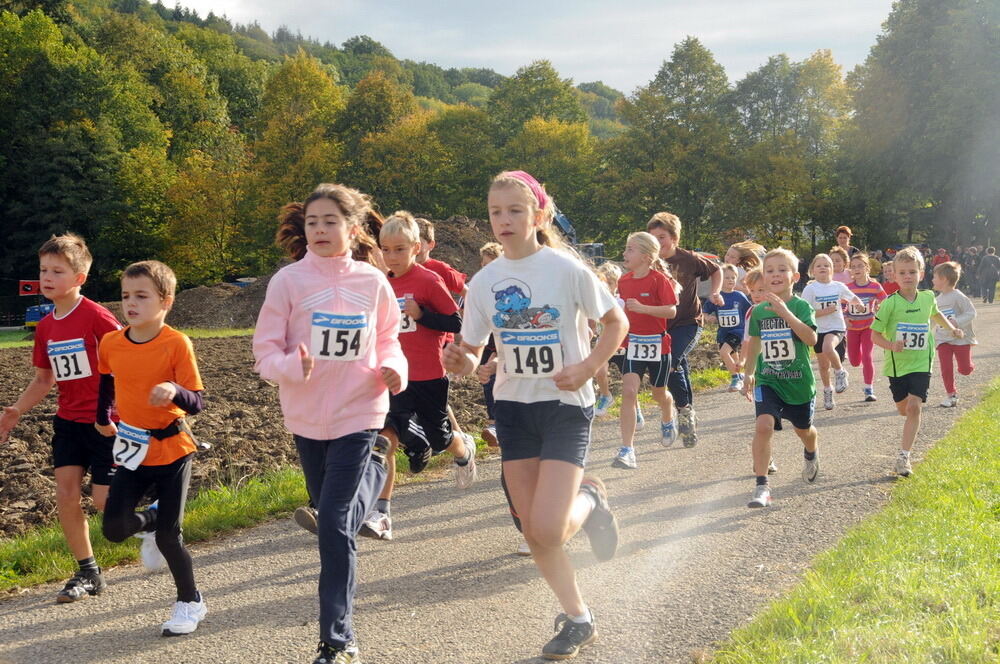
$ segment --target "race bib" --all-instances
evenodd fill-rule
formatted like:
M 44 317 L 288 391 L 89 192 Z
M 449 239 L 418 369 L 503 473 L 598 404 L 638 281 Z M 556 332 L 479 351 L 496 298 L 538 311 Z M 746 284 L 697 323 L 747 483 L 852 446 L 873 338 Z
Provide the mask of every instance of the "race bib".
M 793 337 L 793 333 L 791 329 L 785 328 L 786 329 L 761 330 L 761 352 L 765 362 L 777 362 L 790 361 L 795 358 L 795 351 Z
M 133 427 L 123 422 L 118 422 L 117 431 L 112 453 L 115 464 L 131 470 L 136 470 L 147 454 L 149 447 L 150 431 Z
M 840 296 L 835 294 L 833 295 L 829 295 L 817 296 L 816 299 L 817 305 L 819 310 L 826 310 L 838 306 Z
M 902 323 L 898 323 L 896 329 L 896 337 L 898 341 L 902 341 L 904 350 L 927 350 L 929 330 L 929 324 Z
M 955 313 L 953 308 L 949 308 L 947 309 L 941 309 L 940 312 L 945 318 L 954 318 Z
M 85 348 L 83 338 L 57 342 L 48 342 L 47 352 L 55 377 L 57 381 L 66 381 L 75 380 L 92 376 L 92 371 Z
M 736 328 L 740 323 L 740 317 L 738 309 L 717 310 L 718 325 L 722 328 Z
M 318 360 L 355 361 L 363 355 L 368 346 L 369 338 L 369 331 L 366 314 L 338 314 L 316 311 L 312 315 L 310 353 Z
M 404 309 L 407 297 L 397 298 L 401 314 L 399 333 L 404 333 L 415 332 L 417 328 L 417 322 L 405 313 Z M 412 295 L 408 296 L 412 298 Z
M 854 302 L 850 303 L 849 312 L 851 315 L 860 316 L 868 315 L 870 312 L 870 300 L 863 298 L 861 306 Z
M 629 334 L 626 359 L 634 361 L 660 362 L 662 335 L 657 334 L 651 335 L 641 335 Z
M 500 339 L 503 347 L 505 370 L 509 376 L 521 378 L 551 378 L 563 368 L 560 337 L 558 328 L 541 330 L 511 331 L 504 330 L 500 332 Z

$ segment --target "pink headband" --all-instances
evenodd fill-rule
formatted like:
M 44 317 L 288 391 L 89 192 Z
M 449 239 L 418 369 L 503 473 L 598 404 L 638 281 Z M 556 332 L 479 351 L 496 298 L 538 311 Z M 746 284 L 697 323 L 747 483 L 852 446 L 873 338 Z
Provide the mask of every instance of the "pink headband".
M 533 176 L 526 172 L 518 170 L 519 171 L 506 171 L 501 173 L 501 177 L 509 177 L 517 179 L 527 185 L 534 194 L 539 205 L 539 210 L 544 210 L 548 199 L 542 186 Z

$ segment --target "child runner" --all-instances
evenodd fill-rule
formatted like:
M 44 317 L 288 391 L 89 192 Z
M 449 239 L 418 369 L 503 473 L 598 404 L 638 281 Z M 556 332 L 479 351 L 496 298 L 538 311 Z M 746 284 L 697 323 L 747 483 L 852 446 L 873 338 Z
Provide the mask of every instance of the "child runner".
M 887 297 L 899 290 L 899 285 L 895 281 L 894 265 L 892 261 L 883 262 L 882 269 L 882 283 L 883 289 Z
M 475 444 L 471 436 L 454 430 L 450 423 L 447 409 L 449 385 L 441 359 L 444 334 L 460 332 L 462 320 L 455 302 L 438 275 L 415 262 L 421 247 L 418 227 L 411 213 L 399 210 L 387 219 L 380 232 L 380 243 L 384 259 L 390 270 L 388 277 L 402 313 L 398 340 L 409 365 L 409 383 L 406 389 L 390 398 L 390 406 L 382 433 L 391 441 L 387 479 L 375 506 L 363 524 L 360 534 L 377 539 L 392 540 L 391 499 L 394 487 L 395 455 L 401 436 L 409 427 L 410 420 L 415 418 L 420 425 L 432 449 L 438 453 L 447 451 L 454 457 L 456 485 L 463 490 L 469 488 L 476 481 Z
M 798 280 L 798 260 L 790 250 L 779 248 L 768 251 L 763 262 L 763 281 L 768 291 L 762 303 L 753 307 L 748 327 L 749 340 L 743 394 L 755 403 L 756 421 L 753 442 L 753 468 L 756 479 L 756 486 L 748 508 L 762 508 L 771 504 L 768 476 L 772 437 L 775 430 L 780 430 L 783 417 L 791 422 L 804 447 L 803 479 L 810 484 L 816 480 L 819 468 L 817 431 L 813 425 L 815 390 L 815 380 L 810 364 L 808 347 L 817 344 L 816 323 L 813 307 L 803 299 L 793 294 L 793 286 Z
M 598 388 L 597 400 L 595 404 L 595 417 L 601 417 L 607 414 L 614 400 L 610 390 L 609 371 L 609 362 L 600 368 L 595 377 Z M 609 261 L 605 261 L 594 270 L 602 283 L 616 299 L 620 307 L 624 307 L 624 301 L 617 295 L 618 281 L 622 274 L 622 270 L 615 264 Z M 597 325 L 595 339 L 601 331 Z M 641 410 L 637 410 L 637 417 L 641 418 Z
M 834 367 L 837 393 L 846 391 L 848 384 L 848 372 L 842 366 L 843 357 L 841 349 L 846 335 L 846 323 L 841 305 L 841 301 L 848 301 L 860 306 L 862 302 L 844 283 L 832 280 L 834 266 L 830 256 L 826 254 L 818 254 L 809 266 L 808 275 L 814 279 L 803 290 L 802 297 L 814 308 L 818 337 L 814 350 L 816 354 L 820 376 L 824 387 L 824 407 L 829 411 L 835 406 L 829 368 Z
M 864 305 L 850 304 L 846 312 L 848 357 L 852 366 L 862 366 L 864 385 L 864 395 L 866 403 L 876 401 L 873 384 L 874 380 L 873 344 L 871 340 L 871 323 L 874 318 L 874 313 L 886 296 L 880 284 L 869 277 L 870 263 L 868 257 L 862 252 L 857 252 L 849 261 L 852 280 L 848 286 Z
M 723 258 L 723 263 L 734 265 L 737 269 L 736 289 L 747 295 L 748 290 L 744 282 L 745 276 L 748 271 L 760 266 L 761 258 L 767 251 L 763 246 L 749 240 L 731 244 Z
M 724 303 L 721 307 L 708 300 L 702 307 L 710 322 L 718 324 L 717 341 L 722 362 L 731 375 L 730 392 L 742 390 L 743 378 L 743 362 L 740 351 L 745 331 L 745 320 L 752 303 L 743 292 L 736 290 L 738 275 L 736 266 L 726 263 L 720 268 L 723 275 L 722 296 Z
M 582 476 L 589 443 L 594 397 L 591 380 L 600 366 L 606 363 L 625 336 L 626 317 L 589 268 L 560 246 L 551 227 L 554 203 L 537 181 L 524 171 L 502 172 L 492 182 L 487 200 L 492 230 L 504 249 L 503 255 L 474 276 L 468 297 L 461 345 L 449 345 L 445 350 L 446 368 L 459 376 L 472 372 L 491 332 L 496 335 L 500 363 L 495 390 L 497 427 L 501 447 L 504 478 L 536 564 L 565 611 L 556 618 L 557 635 L 541 649 L 546 659 L 568 659 L 596 639 L 595 620 L 580 594 L 571 561 L 562 545 L 582 527 L 587 533 L 596 558 L 609 560 L 617 549 L 618 527 L 601 480 Z M 588 319 L 600 320 L 605 327 L 594 348 L 590 350 Z
M 957 262 L 946 262 L 934 267 L 933 286 L 939 293 L 935 301 L 940 314 L 964 332 L 962 338 L 957 338 L 945 329 L 937 325 L 934 331 L 941 374 L 947 396 L 939 405 L 943 407 L 956 407 L 958 400 L 958 394 L 955 386 L 953 361 L 957 365 L 959 373 L 964 376 L 970 375 L 974 369 L 972 358 L 972 348 L 977 342 L 972 325 L 977 312 L 970 298 L 956 288 L 962 274 L 962 267 Z
M 399 307 L 384 274 L 372 265 L 352 260 L 349 246 L 360 230 L 368 208 L 367 199 L 358 192 L 340 185 L 320 184 L 304 203 L 304 220 L 289 219 L 278 229 L 277 244 L 291 254 L 305 245 L 304 258 L 279 270 L 269 283 L 254 335 L 255 370 L 264 378 L 278 382 L 285 425 L 292 432 L 310 494 L 318 505 L 320 563 L 319 592 L 320 606 L 318 655 L 313 664 L 349 664 L 361 661 L 352 626 L 353 600 L 356 587 L 356 536 L 385 479 L 384 450 L 374 447 L 389 406 L 389 395 L 406 387 L 407 365 L 397 338 L 400 325 Z
M 645 231 L 628 235 L 622 263 L 629 271 L 618 280 L 618 293 L 625 301 L 625 309 L 629 324 L 629 334 L 622 343 L 625 353 L 613 356 L 622 373 L 622 399 L 620 413 L 621 446 L 613 459 L 613 466 L 635 470 L 637 464 L 633 443 L 639 394 L 644 373 L 648 372 L 653 396 L 661 409 L 661 444 L 666 447 L 673 445 L 679 435 L 674 420 L 674 408 L 673 399 L 666 386 L 671 367 L 670 356 L 670 335 L 666 332 L 667 320 L 676 316 L 677 300 L 675 286 L 664 263 L 658 258 L 659 244 L 655 237 Z
M 495 341 L 491 335 L 482 355 L 481 363 L 477 371 L 477 377 L 482 386 L 487 414 L 487 424 L 480 434 L 489 447 L 497 448 L 499 444 L 496 435 L 493 390 L 497 365 L 497 361 Z M 502 255 L 502 246 L 496 242 L 488 242 L 479 249 L 482 268 Z
M 918 291 L 918 286 L 923 277 L 924 258 L 915 247 L 906 247 L 898 252 L 894 258 L 895 278 L 901 289 L 885 300 L 879 309 L 872 324 L 872 338 L 875 345 L 885 349 L 883 372 L 889 379 L 891 392 L 899 414 L 905 417 L 900 450 L 895 463 L 895 473 L 905 477 L 912 473 L 910 453 L 920 427 L 922 403 L 926 402 L 934 353 L 934 340 L 930 328 L 931 320 L 950 331 L 955 338 L 962 339 L 964 332 L 938 312 L 932 291 Z
M 752 314 L 754 306 L 764 302 L 768 291 L 764 283 L 762 267 L 759 266 L 750 270 L 744 278 L 745 283 L 749 292 L 751 307 L 746 311 L 744 323 L 743 343 L 744 353 L 744 363 L 746 359 L 745 352 L 748 347 L 749 337 L 749 320 Z M 778 469 L 771 456 L 768 465 L 768 475 L 775 474 Z
M 831 249 L 828 255 L 832 263 L 833 267 L 832 280 L 846 284 L 852 280 L 848 265 L 849 257 L 848 252 L 841 247 L 838 246 Z
M 183 542 L 182 524 L 196 443 L 184 416 L 202 411 L 202 384 L 191 340 L 163 322 L 174 301 L 176 278 L 171 268 L 156 260 L 130 264 L 122 273 L 122 310 L 129 327 L 105 335 L 98 348 L 98 370 L 101 375 L 95 427 L 104 436 L 116 436 L 113 455 L 117 467 L 108 495 L 102 533 L 108 540 L 116 543 L 143 532 L 142 560 L 151 570 L 168 565 L 178 592 L 171 619 L 162 624 L 163 637 L 192 633 L 207 613 L 206 605 L 195 584 L 192 560 Z M 155 487 L 157 503 L 140 513 L 134 511 L 150 487 Z M 113 404 L 122 420 L 117 425 L 110 419 Z
M 100 435 L 93 426 L 98 394 L 97 349 L 100 339 L 107 333 L 121 328 L 110 311 L 80 294 L 93 260 L 83 238 L 71 233 L 51 237 L 39 250 L 41 292 L 55 304 L 55 309 L 41 320 L 35 330 L 33 354 L 34 377 L 15 403 L 4 408 L 0 420 L 0 443 L 5 442 L 21 417 L 42 400 L 54 384 L 58 385 L 58 408 L 53 420 L 52 455 L 56 485 L 56 501 L 59 520 L 68 546 L 80 568 L 56 595 L 57 602 L 67 603 L 102 593 L 106 586 L 93 554 L 87 518 L 81 507 L 81 484 L 87 472 L 91 473 L 92 501 L 97 510 L 103 510 L 114 470 L 112 456 L 113 438 Z

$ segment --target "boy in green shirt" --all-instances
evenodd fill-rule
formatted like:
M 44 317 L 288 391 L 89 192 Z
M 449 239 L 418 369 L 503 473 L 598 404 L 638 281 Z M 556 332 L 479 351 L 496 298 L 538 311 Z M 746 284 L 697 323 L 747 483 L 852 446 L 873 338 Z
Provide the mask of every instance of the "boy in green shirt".
M 756 422 L 752 448 L 756 487 L 748 507 L 757 508 L 769 506 L 771 501 L 767 475 L 773 432 L 781 429 L 781 418 L 789 420 L 803 444 L 805 461 L 802 475 L 805 482 L 814 482 L 818 474 L 817 432 L 813 424 L 815 397 L 815 381 L 810 362 L 809 350 L 817 341 L 814 309 L 807 301 L 793 294 L 792 287 L 799 279 L 797 258 L 790 250 L 779 248 L 766 253 L 763 263 L 763 283 L 768 292 L 764 300 L 753 308 L 748 327 L 749 342 L 747 351 L 745 383 L 741 393 L 749 399 L 752 392 L 756 413 Z
M 924 273 L 924 259 L 914 247 L 907 247 L 897 253 L 893 262 L 896 282 L 900 289 L 883 302 L 871 326 L 873 343 L 885 350 L 883 373 L 889 378 L 890 388 L 899 414 L 905 417 L 900 450 L 895 465 L 895 473 L 905 477 L 911 474 L 910 452 L 920 427 L 922 405 L 927 399 L 935 345 L 930 326 L 931 319 L 942 327 L 950 330 L 955 337 L 961 339 L 965 334 L 938 311 L 933 291 L 918 291 L 918 285 Z

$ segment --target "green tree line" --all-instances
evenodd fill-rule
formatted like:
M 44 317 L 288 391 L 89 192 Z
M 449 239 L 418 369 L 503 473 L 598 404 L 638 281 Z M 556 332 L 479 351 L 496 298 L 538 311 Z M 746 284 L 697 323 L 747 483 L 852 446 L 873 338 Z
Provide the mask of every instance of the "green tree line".
M 36 249 L 50 233 L 74 230 L 88 237 L 96 258 L 95 283 L 113 288 L 116 271 L 132 260 L 156 257 L 173 264 L 185 286 L 271 270 L 276 257 L 271 241 L 280 205 L 303 197 L 320 181 L 343 181 L 372 194 L 383 211 L 404 208 L 432 217 L 482 216 L 488 178 L 503 168 L 522 168 L 539 176 L 584 237 L 616 246 L 655 211 L 672 210 L 685 221 L 685 243 L 712 251 L 747 236 L 807 253 L 830 244 L 832 230 L 843 222 L 855 228 L 856 243 L 876 248 L 899 242 L 984 243 L 995 239 L 1000 206 L 1000 5 L 972 0 L 899 0 L 865 62 L 846 75 L 825 49 L 799 62 L 780 54 L 733 82 L 711 52 L 694 36 L 677 43 L 648 83 L 627 96 L 600 82 L 574 84 L 541 59 L 506 77 L 488 69 L 453 69 L 396 58 L 388 47 L 364 35 L 335 46 L 280 28 L 271 36 L 259 27 L 144 0 L 4 0 L 0 17 L 0 209 L 7 237 L 0 255 L 0 280 L 33 275 Z

